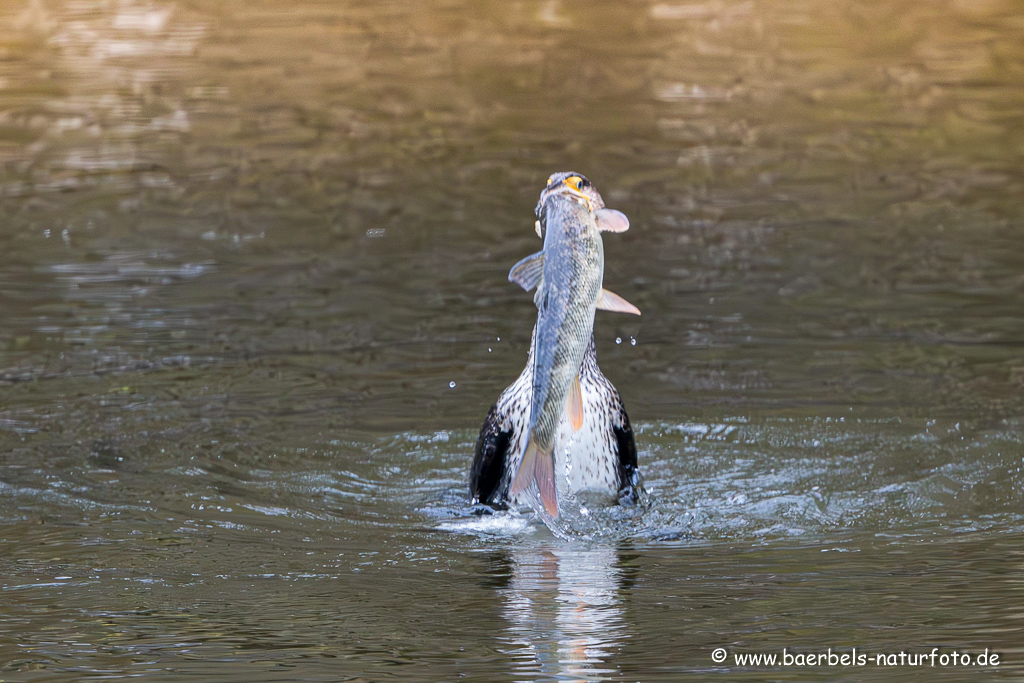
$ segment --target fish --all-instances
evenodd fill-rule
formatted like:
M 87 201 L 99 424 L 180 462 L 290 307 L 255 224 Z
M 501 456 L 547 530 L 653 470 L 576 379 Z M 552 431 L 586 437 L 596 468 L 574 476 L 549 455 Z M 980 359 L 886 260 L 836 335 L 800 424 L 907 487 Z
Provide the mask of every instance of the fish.
M 523 259 L 510 269 L 509 280 L 529 291 L 536 289 L 534 300 L 538 313 L 534 342 L 532 396 L 525 451 L 510 486 L 511 496 L 520 496 L 535 484 L 545 513 L 554 519 L 559 515 L 554 466 L 554 441 L 559 424 L 564 414 L 574 430 L 579 430 L 585 421 L 580 382 L 580 370 L 592 339 L 595 314 L 597 308 L 640 315 L 640 311 L 623 298 L 603 288 L 604 254 L 601 232 L 621 233 L 629 229 L 629 219 L 621 212 L 605 207 L 604 200 L 587 177 L 573 171 L 550 175 L 536 208 L 536 229 L 544 241 L 542 250 Z

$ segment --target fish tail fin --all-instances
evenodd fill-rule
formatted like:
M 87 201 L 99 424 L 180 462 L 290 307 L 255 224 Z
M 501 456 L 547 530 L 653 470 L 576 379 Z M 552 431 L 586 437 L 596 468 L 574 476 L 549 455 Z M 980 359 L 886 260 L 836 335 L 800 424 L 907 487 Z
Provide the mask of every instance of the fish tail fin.
M 554 473 L 554 452 L 543 453 L 538 451 L 538 455 L 535 460 L 534 471 L 534 479 L 537 483 L 542 503 L 547 513 L 553 518 L 557 518 L 559 513 Z
M 558 518 L 557 496 L 554 475 L 554 457 L 553 450 L 543 451 L 530 439 L 528 443 L 517 473 L 511 487 L 511 494 L 516 495 L 526 491 L 532 483 L 536 481 L 542 504 L 546 513 L 553 518 Z

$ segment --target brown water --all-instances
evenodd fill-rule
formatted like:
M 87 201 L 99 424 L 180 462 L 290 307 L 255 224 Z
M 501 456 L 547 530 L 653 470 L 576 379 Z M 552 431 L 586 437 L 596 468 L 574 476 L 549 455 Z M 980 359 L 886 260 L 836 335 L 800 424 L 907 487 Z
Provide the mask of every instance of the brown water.
M 1024 209 L 1024 12 L 1010 0 L 899 1 L 527 2 L 362 3 L 315 0 L 4 0 L 0 15 L 0 680 L 416 681 L 575 680 L 873 680 L 1024 679 Z M 578 515 L 566 540 L 521 515 L 473 515 L 465 485 L 477 429 L 489 405 L 521 369 L 535 312 L 529 296 L 505 280 L 510 265 L 538 248 L 531 210 L 549 172 L 584 171 L 633 228 L 606 239 L 606 285 L 643 309 L 643 318 L 598 314 L 599 359 L 630 409 L 650 498 L 645 506 Z M 851 651 L 867 653 L 997 651 L 999 666 L 788 667 L 738 664 L 734 654 Z

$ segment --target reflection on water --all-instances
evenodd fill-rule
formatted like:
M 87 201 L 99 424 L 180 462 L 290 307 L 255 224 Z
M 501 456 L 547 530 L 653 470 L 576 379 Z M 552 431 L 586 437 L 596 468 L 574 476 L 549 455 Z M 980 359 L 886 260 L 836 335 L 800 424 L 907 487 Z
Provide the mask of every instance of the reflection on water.
M 509 623 L 507 640 L 513 646 L 507 650 L 518 676 L 537 675 L 575 681 L 602 681 L 611 679 L 617 672 L 614 659 L 625 635 L 619 570 L 617 566 L 617 553 L 613 547 L 580 547 L 568 545 L 562 547 L 521 549 L 513 550 L 511 577 L 508 587 L 501 591 L 505 617 Z
M 191 127 L 186 101 L 176 87 L 205 30 L 203 24 L 181 19 L 173 4 L 129 1 L 98 3 L 32 1 L 12 23 L 18 29 L 41 40 L 56 52 L 49 76 L 61 84 L 28 120 L 16 115 L 35 139 L 28 147 L 35 167 L 26 182 L 7 187 L 7 194 L 21 195 L 96 190 L 108 192 L 142 191 L 149 189 L 173 190 L 178 186 L 169 171 Z M 139 199 L 120 199 L 120 208 L 139 208 Z M 65 242 L 70 241 L 70 224 L 61 234 Z

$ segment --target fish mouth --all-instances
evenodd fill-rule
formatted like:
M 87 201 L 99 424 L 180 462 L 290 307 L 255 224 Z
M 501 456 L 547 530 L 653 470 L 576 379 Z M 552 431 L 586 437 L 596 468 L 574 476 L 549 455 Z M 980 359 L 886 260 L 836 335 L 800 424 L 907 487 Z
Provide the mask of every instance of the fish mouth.
M 575 175 L 565 178 L 558 183 L 553 183 L 553 178 L 548 178 L 548 185 L 542 193 L 540 200 L 542 206 L 549 198 L 557 195 L 561 195 L 592 210 L 593 208 L 590 197 L 585 194 L 580 188 L 580 184 L 583 180 L 580 176 Z

